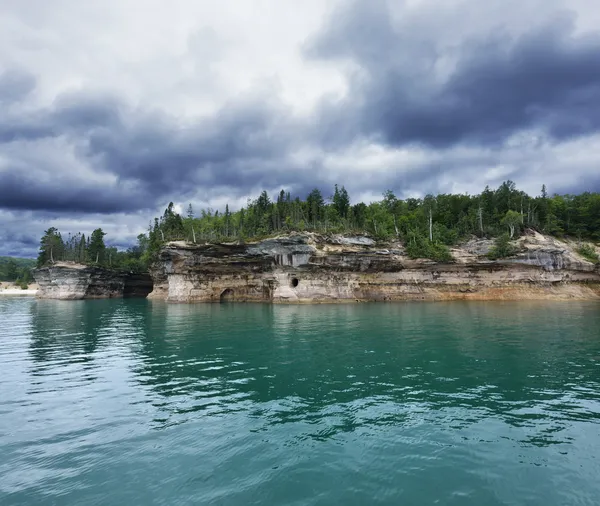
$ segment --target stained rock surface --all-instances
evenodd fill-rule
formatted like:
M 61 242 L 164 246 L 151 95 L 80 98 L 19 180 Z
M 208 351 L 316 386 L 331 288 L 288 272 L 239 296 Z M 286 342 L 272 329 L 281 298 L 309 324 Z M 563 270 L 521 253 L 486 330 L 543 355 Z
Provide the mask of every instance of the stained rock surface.
M 325 236 L 307 233 L 297 233 L 248 244 L 209 244 L 199 245 L 181 242 L 168 243 L 161 252 L 159 260 L 150 271 L 155 285 L 150 297 L 175 302 L 260 301 L 269 302 L 307 302 L 476 299 L 482 300 L 517 299 L 600 299 L 600 274 L 598 267 L 576 253 L 574 245 L 532 231 L 514 243 L 518 252 L 512 257 L 498 261 L 490 261 L 485 255 L 493 245 L 493 241 L 474 239 L 452 250 L 453 261 L 443 264 L 421 259 L 413 260 L 407 257 L 400 242 L 377 243 L 369 237 Z
M 136 297 L 146 297 L 152 290 L 152 278 L 147 274 L 135 274 L 119 272 L 107 269 L 68 262 L 60 262 L 55 265 L 34 270 L 34 277 L 39 286 L 37 298 L 65 299 L 69 300 L 103 298 Z

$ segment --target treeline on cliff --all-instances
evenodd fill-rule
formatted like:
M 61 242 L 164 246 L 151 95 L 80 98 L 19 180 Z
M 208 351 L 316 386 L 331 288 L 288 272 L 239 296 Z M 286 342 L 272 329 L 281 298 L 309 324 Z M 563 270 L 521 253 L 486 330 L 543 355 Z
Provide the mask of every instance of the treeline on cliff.
M 148 247 L 148 237 L 142 233 L 138 237 L 138 244 L 124 251 L 120 251 L 115 247 L 107 247 L 104 241 L 106 234 L 101 228 L 95 230 L 86 238 L 84 233 L 69 234 L 64 238 L 57 228 L 52 227 L 46 230 L 41 240 L 37 263 L 38 268 L 47 265 L 51 265 L 59 261 L 63 261 L 100 266 L 117 270 L 124 270 L 132 272 L 146 272 L 149 259 L 147 255 Z
M 441 261 L 450 259 L 449 247 L 470 236 L 497 238 L 495 254 L 498 258 L 512 253 L 508 241 L 517 237 L 527 228 L 556 236 L 567 236 L 594 241 L 600 240 L 600 194 L 587 192 L 579 195 L 549 195 L 543 185 L 539 195 L 531 196 L 517 188 L 514 182 L 506 181 L 495 189 L 486 188 L 478 195 L 456 194 L 427 195 L 423 198 L 398 199 L 391 191 L 384 192 L 382 200 L 368 204 L 362 202 L 352 203 L 350 196 L 344 187 L 334 186 L 332 195 L 327 198 L 316 188 L 303 200 L 282 190 L 273 201 L 265 191 L 239 211 L 231 212 L 227 205 L 224 212 L 203 209 L 197 216 L 190 203 L 186 217 L 176 213 L 172 203 L 149 229 L 148 241 L 149 256 L 155 254 L 165 242 L 176 240 L 195 242 L 243 241 L 259 239 L 275 234 L 296 231 L 312 231 L 320 233 L 367 234 L 379 240 L 399 239 L 405 243 L 407 253 L 412 257 L 432 258 Z
M 533 229 L 550 235 L 575 237 L 581 241 L 580 252 L 593 261 L 598 261 L 595 251 L 583 241 L 600 241 L 600 194 L 587 192 L 577 195 L 549 195 L 543 185 L 539 195 L 531 196 L 517 188 L 514 182 L 506 181 L 495 189 L 487 187 L 478 195 L 456 194 L 427 195 L 423 198 L 400 199 L 391 191 L 385 191 L 381 200 L 367 204 L 362 202 L 353 203 L 345 187 L 334 186 L 331 196 L 324 196 L 319 189 L 312 190 L 304 200 L 283 190 L 272 199 L 266 191 L 237 211 L 205 209 L 196 214 L 191 204 L 183 216 L 175 211 L 173 203 L 149 226 L 148 233 L 139 235 L 137 245 L 123 252 L 104 245 L 104 231 L 97 229 L 87 238 L 82 234 L 70 235 L 64 239 L 55 227 L 47 230 L 41 242 L 38 266 L 61 260 L 100 265 L 115 269 L 142 271 L 155 259 L 162 246 L 169 241 L 181 240 L 195 243 L 251 241 L 282 233 L 309 231 L 324 234 L 366 234 L 382 241 L 394 239 L 403 241 L 407 254 L 413 258 L 429 258 L 439 261 L 451 260 L 450 247 L 469 237 L 495 238 L 496 244 L 490 256 L 497 258 L 509 256 L 513 251 L 510 241 L 516 238 L 526 229 Z

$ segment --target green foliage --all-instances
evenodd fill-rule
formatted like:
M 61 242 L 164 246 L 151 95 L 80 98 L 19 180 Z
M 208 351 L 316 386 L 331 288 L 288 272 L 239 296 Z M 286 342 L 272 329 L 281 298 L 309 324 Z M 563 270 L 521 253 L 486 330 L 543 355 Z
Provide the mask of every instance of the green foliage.
M 494 242 L 494 246 L 489 253 L 488 256 L 492 260 L 504 258 L 511 256 L 515 254 L 515 249 L 510 242 L 510 237 L 508 233 L 504 233 L 496 238 Z
M 31 269 L 35 267 L 36 261 L 32 259 L 11 257 L 0 257 L 0 281 L 16 281 L 22 279 L 28 281 L 31 279 Z
M 507 226 L 509 230 L 509 236 L 512 240 L 516 231 L 520 231 L 520 227 L 522 223 L 523 216 L 517 212 L 512 210 L 508 210 L 502 219 L 500 224 Z
M 87 256 L 93 263 L 102 265 L 106 263 L 107 258 L 106 251 L 106 247 L 104 243 L 104 236 L 107 234 L 99 228 L 93 231 L 90 237 L 90 241 L 87 250 Z
M 451 262 L 453 259 L 449 249 L 446 245 L 438 242 L 432 242 L 426 237 L 415 232 L 407 241 L 405 249 L 408 256 L 413 259 L 422 258 L 427 258 L 439 262 Z
M 69 261 L 92 265 L 96 265 L 114 269 L 132 272 L 146 272 L 148 268 L 148 259 L 149 239 L 144 233 L 138 236 L 138 244 L 124 251 L 120 251 L 114 247 L 107 247 L 104 242 L 105 233 L 100 228 L 93 231 L 88 240 L 81 234 L 69 235 L 67 241 L 63 241 L 61 236 L 57 229 L 53 228 L 46 232 L 41 242 L 40 253 L 38 257 L 37 266 L 52 265 L 53 262 L 64 261 Z M 17 279 L 27 284 L 32 278 L 29 267 L 26 271 L 20 273 Z M 48 249 L 50 244 L 52 253 Z
M 61 235 L 55 227 L 50 227 L 45 233 L 40 242 L 40 248 L 37 263 L 38 267 L 54 262 L 63 257 L 65 249 L 65 245 L 61 236 Z
M 334 194 L 332 200 L 333 206 L 332 206 L 336 213 L 339 218 L 346 219 L 350 208 L 350 201 L 348 193 L 343 185 L 339 191 L 337 183 L 334 188 Z
M 279 234 L 300 231 L 323 233 L 365 234 L 382 241 L 401 240 L 413 258 L 431 258 L 450 262 L 449 246 L 474 235 L 481 237 L 499 237 L 494 249 L 500 258 L 509 254 L 509 242 L 527 228 L 558 236 L 567 235 L 589 240 L 600 241 L 600 193 L 586 193 L 579 195 L 549 195 L 546 186 L 542 187 L 541 195 L 533 197 L 517 189 L 513 181 L 505 181 L 496 190 L 486 187 L 480 195 L 452 194 L 428 195 L 424 198 L 398 199 L 390 189 L 376 202 L 351 204 L 350 196 L 343 186 L 334 185 L 332 198 L 326 200 L 321 190 L 315 187 L 304 199 L 282 190 L 272 199 L 266 191 L 237 211 L 232 211 L 227 204 L 223 212 L 207 208 L 195 212 L 190 203 L 185 218 L 176 211 L 173 202 L 169 203 L 163 214 L 150 223 L 147 233 L 138 237 L 138 244 L 125 252 L 103 246 L 104 233 L 98 228 L 87 241 L 81 233 L 64 239 L 55 228 L 48 229 L 41 241 L 38 265 L 44 265 L 53 261 L 66 260 L 103 265 L 116 269 L 143 270 L 156 260 L 163 245 L 169 241 L 208 242 L 249 242 Z
M 596 264 L 600 263 L 600 258 L 595 249 L 591 244 L 583 243 L 577 248 L 577 252 L 582 256 L 591 262 Z

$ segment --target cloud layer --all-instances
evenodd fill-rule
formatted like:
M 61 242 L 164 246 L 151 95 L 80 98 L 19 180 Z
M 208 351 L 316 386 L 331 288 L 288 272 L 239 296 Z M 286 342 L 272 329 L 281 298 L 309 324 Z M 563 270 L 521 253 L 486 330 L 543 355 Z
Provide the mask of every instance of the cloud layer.
M 384 0 L 324 2 L 277 2 L 215 3 L 180 0 L 170 3 L 136 0 L 81 3 L 65 0 L 34 10 L 30 1 L 6 0 L 0 11 L 0 254 L 34 254 L 42 229 L 59 224 L 65 232 L 104 227 L 113 243 L 127 245 L 170 200 L 184 206 L 237 207 L 263 189 L 273 192 L 283 188 L 303 196 L 316 185 L 329 194 L 334 183 L 345 184 L 353 200 L 374 199 L 388 188 L 403 196 L 434 192 L 476 192 L 510 177 L 526 190 L 537 193 L 543 182 L 553 191 L 599 190 L 600 126 L 600 34 L 593 30 L 597 15 L 592 1 L 525 0 L 479 2 L 475 0 L 388 2 Z

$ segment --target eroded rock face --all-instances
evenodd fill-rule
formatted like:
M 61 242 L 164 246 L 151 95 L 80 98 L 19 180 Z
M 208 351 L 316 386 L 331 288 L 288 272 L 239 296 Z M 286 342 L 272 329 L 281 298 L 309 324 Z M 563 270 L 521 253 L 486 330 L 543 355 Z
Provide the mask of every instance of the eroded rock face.
M 33 272 L 35 280 L 39 285 L 37 297 L 68 300 L 102 298 L 139 297 L 146 297 L 152 290 L 152 278 L 146 274 L 134 274 L 120 273 L 103 268 L 70 263 L 65 262 L 38 269 Z
M 570 246 L 537 234 L 523 238 L 518 243 L 519 253 L 510 259 L 493 263 L 479 252 L 489 250 L 489 241 L 471 241 L 453 251 L 454 262 L 445 265 L 425 260 L 410 260 L 399 243 L 378 244 L 366 237 L 326 238 L 312 234 L 294 234 L 246 245 L 232 244 L 204 245 L 173 243 L 165 247 L 151 273 L 154 279 L 154 290 L 149 297 L 178 302 L 258 301 L 277 302 L 322 302 L 345 301 L 484 299 L 559 298 L 597 298 L 600 294 L 600 274 L 595 266 L 577 255 Z

